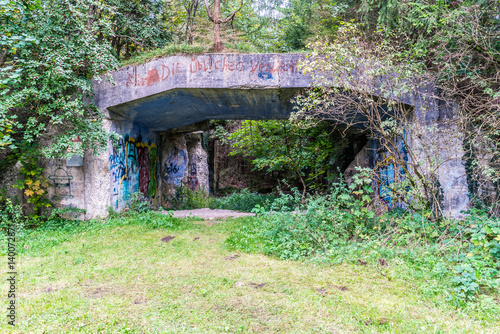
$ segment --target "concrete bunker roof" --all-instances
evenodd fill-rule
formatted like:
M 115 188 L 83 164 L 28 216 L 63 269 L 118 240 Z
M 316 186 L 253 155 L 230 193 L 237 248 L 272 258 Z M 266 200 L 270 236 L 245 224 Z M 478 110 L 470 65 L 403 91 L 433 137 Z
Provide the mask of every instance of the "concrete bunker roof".
M 303 73 L 297 66 L 305 55 L 296 54 L 206 54 L 190 56 L 173 56 L 152 60 L 140 65 L 128 66 L 111 73 L 113 82 L 103 79 L 94 81 L 95 103 L 112 120 L 130 121 L 145 126 L 154 131 L 163 131 L 210 119 L 276 119 L 287 118 L 293 110 L 291 98 L 301 90 L 310 86 L 312 79 L 310 75 Z M 407 105 L 415 105 L 417 94 L 409 94 Z

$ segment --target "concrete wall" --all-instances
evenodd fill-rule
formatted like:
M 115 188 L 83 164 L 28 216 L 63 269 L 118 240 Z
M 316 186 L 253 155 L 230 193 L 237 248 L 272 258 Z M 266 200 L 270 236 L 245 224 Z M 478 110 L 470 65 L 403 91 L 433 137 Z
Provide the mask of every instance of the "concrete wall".
M 83 157 L 81 166 L 71 168 L 65 159 L 47 159 L 45 163 L 47 177 L 53 186 L 48 189 L 49 197 L 57 206 L 64 207 L 71 206 L 87 210 L 86 214 L 74 218 L 85 219 L 107 216 L 109 206 L 115 210 L 122 210 L 133 193 L 141 192 L 156 208 L 161 205 L 168 206 L 163 200 L 174 194 L 177 187 L 184 184 L 193 190 L 202 189 L 208 192 L 208 173 L 207 154 L 202 147 L 202 132 L 188 133 L 166 133 L 158 134 L 141 125 L 123 121 L 106 121 L 107 130 L 116 132 L 120 138 L 116 146 L 109 144 L 107 151 L 98 156 L 88 153 Z
M 111 74 L 114 82 L 108 82 L 104 76 L 94 82 L 95 92 L 95 103 L 99 108 L 103 109 L 146 98 L 171 90 L 184 88 L 197 89 L 230 89 L 257 90 L 262 89 L 308 87 L 311 82 L 311 75 L 304 75 L 297 67 L 298 62 L 304 57 L 300 54 L 208 54 L 192 56 L 172 56 L 159 59 L 155 59 L 140 65 L 125 67 Z
M 467 210 L 469 205 L 468 191 L 466 173 L 463 158 L 463 151 L 461 134 L 457 131 L 455 127 L 443 121 L 426 124 L 415 121 L 413 130 L 407 132 L 407 140 L 410 144 L 411 148 L 406 148 L 401 140 L 398 145 L 402 158 L 409 162 L 408 167 L 411 173 L 415 164 L 419 173 L 431 181 L 434 175 L 438 179 L 443 192 L 442 212 L 445 216 L 458 218 L 462 216 L 462 211 Z M 375 192 L 387 207 L 399 206 L 401 203 L 394 203 L 388 187 L 396 178 L 404 178 L 404 174 L 398 166 L 390 162 L 396 160 L 381 148 L 375 140 L 370 140 L 368 144 L 362 149 L 344 173 L 344 177 L 349 184 L 352 180 L 352 176 L 356 173 L 355 166 L 376 168 L 377 178 Z M 412 162 L 411 156 L 415 157 Z
M 158 147 L 156 141 L 156 133 L 152 132 L 147 128 L 140 125 L 123 121 L 121 122 L 114 122 L 110 129 L 120 134 L 120 139 L 117 147 L 113 146 L 110 147 L 109 159 L 111 202 L 112 207 L 117 210 L 121 210 L 133 194 L 139 192 L 156 203 L 158 196 L 158 180 L 159 176 L 158 159 Z
M 21 200 L 23 196 L 22 191 L 14 188 L 13 187 L 18 179 L 21 168 L 21 164 L 18 162 L 8 167 L 0 173 L 0 189 L 2 189 L 7 197 L 13 200 L 17 198 L 17 199 Z
M 161 195 L 162 193 L 161 205 L 166 208 L 171 206 L 170 200 L 176 195 L 176 191 L 178 187 L 184 186 L 194 191 L 200 189 L 205 192 L 209 191 L 208 157 L 206 152 L 202 146 L 202 132 L 196 132 L 194 133 L 165 133 L 160 135 L 161 187 Z

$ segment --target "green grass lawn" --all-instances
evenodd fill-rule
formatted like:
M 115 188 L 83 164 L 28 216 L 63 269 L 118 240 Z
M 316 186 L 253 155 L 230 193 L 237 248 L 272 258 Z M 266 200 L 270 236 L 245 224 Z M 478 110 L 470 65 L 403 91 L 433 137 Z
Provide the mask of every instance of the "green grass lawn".
M 251 217 L 214 223 L 186 219 L 171 229 L 154 228 L 146 224 L 127 224 L 126 219 L 122 223 L 109 226 L 101 222 L 102 227 L 84 228 L 74 230 L 33 233 L 27 243 L 19 243 L 23 250 L 18 256 L 19 266 L 17 326 L 13 329 L 8 325 L 4 315 L 0 324 L 0 332 L 27 333 L 226 333 L 347 333 L 351 332 L 428 333 L 500 333 L 500 322 L 490 318 L 473 317 L 444 303 L 439 304 L 422 296 L 410 282 L 394 278 L 394 266 L 344 264 L 332 265 L 284 261 L 258 254 L 237 253 L 226 248 L 225 240 L 237 226 L 255 218 Z M 2 283 L 2 297 L 7 295 L 7 285 Z M 6 277 L 6 265 L 2 265 L 2 277 Z M 161 240 L 168 236 L 176 237 L 167 242 Z

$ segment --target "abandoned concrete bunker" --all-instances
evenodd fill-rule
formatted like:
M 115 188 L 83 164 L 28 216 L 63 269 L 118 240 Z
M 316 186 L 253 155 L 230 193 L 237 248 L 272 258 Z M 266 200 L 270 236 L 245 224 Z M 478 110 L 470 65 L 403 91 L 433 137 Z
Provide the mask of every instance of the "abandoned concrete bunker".
M 112 80 L 107 80 L 105 76 L 94 82 L 95 103 L 106 116 L 105 124 L 106 130 L 118 133 L 121 139 L 118 146 L 109 144 L 108 151 L 97 157 L 88 152 L 84 157 L 50 161 L 47 167 L 47 176 L 54 184 L 48 195 L 61 206 L 73 206 L 87 210 L 80 218 L 87 219 L 106 216 L 108 207 L 121 211 L 131 194 L 141 192 L 156 206 L 162 206 L 162 198 L 173 193 L 181 181 L 193 189 L 209 190 L 209 170 L 207 153 L 202 146 L 202 131 L 206 129 L 207 121 L 214 119 L 243 119 L 256 120 L 288 118 L 293 109 L 292 97 L 311 84 L 311 76 L 303 74 L 297 65 L 303 56 L 299 54 L 208 54 L 194 56 L 174 56 L 153 60 L 137 66 L 129 66 L 112 73 Z M 468 206 L 467 187 L 464 169 L 460 154 L 450 158 L 441 167 L 439 179 L 444 191 L 445 214 L 456 216 Z M 373 159 L 373 144 L 367 144 L 350 165 L 366 165 L 368 159 Z M 427 110 L 431 110 L 429 122 L 439 122 L 439 104 L 425 101 Z M 417 91 L 405 102 L 417 112 L 423 107 Z

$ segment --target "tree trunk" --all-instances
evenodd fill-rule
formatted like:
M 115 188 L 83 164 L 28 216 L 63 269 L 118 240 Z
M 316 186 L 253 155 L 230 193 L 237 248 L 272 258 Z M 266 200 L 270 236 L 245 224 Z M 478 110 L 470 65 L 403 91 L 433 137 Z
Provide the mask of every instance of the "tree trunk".
M 221 52 L 223 49 L 222 41 L 220 31 L 220 24 L 228 22 L 232 20 L 237 12 L 242 8 L 243 4 L 243 0 L 241 2 L 240 8 L 232 12 L 227 18 L 223 19 L 220 18 L 220 0 L 214 0 L 214 4 L 213 15 L 210 11 L 208 0 L 204 0 L 207 12 L 208 17 L 214 24 L 214 52 Z
M 185 6 L 187 15 L 186 26 L 186 38 L 188 45 L 192 45 L 193 43 L 193 30 L 195 22 L 195 19 L 199 4 L 199 0 L 191 0 L 186 2 Z
M 213 21 L 214 25 L 214 52 L 221 52 L 223 49 L 220 30 L 220 0 L 215 0 L 214 3 Z

